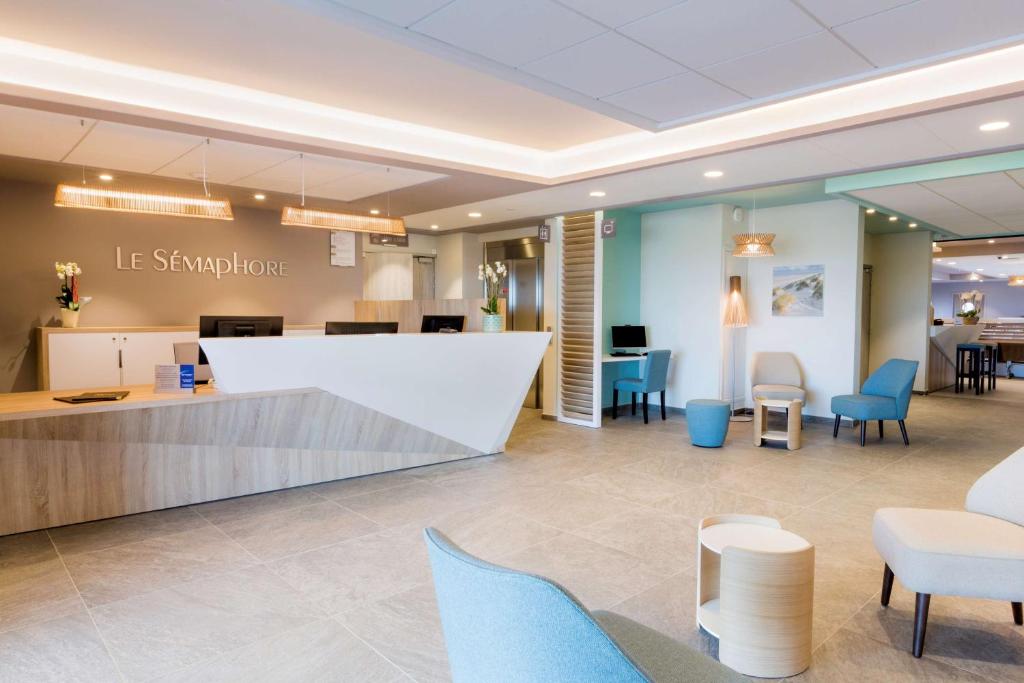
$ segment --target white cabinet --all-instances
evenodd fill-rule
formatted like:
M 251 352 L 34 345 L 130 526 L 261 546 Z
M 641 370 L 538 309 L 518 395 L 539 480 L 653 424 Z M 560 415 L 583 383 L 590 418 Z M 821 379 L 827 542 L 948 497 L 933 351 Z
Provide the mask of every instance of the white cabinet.
M 49 389 L 56 390 L 107 387 L 121 385 L 121 376 L 119 362 L 118 334 L 113 332 L 82 332 L 70 334 L 49 334 L 48 361 Z
M 118 334 L 122 385 L 150 384 L 154 382 L 155 366 L 159 364 L 169 364 L 174 362 L 173 344 L 180 342 L 193 342 L 198 340 L 198 332 L 130 332 Z

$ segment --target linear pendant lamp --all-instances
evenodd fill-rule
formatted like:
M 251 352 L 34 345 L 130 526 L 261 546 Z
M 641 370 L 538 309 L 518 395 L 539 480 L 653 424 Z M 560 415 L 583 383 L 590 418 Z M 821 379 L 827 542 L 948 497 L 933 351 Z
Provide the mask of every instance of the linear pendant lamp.
M 233 220 L 233 213 L 229 200 L 204 197 L 168 195 L 61 184 L 57 187 L 54 203 L 56 207 L 80 208 L 132 213 L 137 213 L 223 220 Z
M 403 236 L 407 235 L 404 220 L 399 218 L 335 212 L 292 206 L 285 206 L 282 211 L 281 224 L 286 225 L 356 232 L 374 233 Z

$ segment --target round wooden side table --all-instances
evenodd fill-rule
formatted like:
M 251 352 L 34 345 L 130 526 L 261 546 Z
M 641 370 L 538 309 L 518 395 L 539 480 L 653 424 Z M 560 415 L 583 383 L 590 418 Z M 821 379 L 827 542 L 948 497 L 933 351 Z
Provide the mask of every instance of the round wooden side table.
M 810 666 L 814 580 L 814 546 L 798 535 L 783 529 L 776 519 L 761 516 L 733 514 L 709 517 L 702 520 L 698 532 L 697 625 L 719 639 L 719 659 L 725 665 L 741 673 L 757 677 L 782 678 L 798 674 Z

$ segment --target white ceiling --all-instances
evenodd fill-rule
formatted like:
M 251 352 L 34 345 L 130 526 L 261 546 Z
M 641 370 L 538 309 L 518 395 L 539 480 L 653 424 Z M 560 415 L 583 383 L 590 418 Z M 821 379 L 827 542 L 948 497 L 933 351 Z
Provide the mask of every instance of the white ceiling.
M 933 280 L 949 280 L 952 275 L 964 276 L 973 273 L 984 279 L 1000 279 L 1004 280 L 1011 276 L 1024 275 L 1024 254 L 1010 252 L 1004 255 L 961 256 L 952 258 L 939 256 L 933 259 Z
M 349 201 L 445 178 L 442 174 L 338 158 L 306 154 L 301 159 L 297 152 L 224 140 L 211 140 L 207 146 L 204 137 L 104 121 L 99 121 L 0 105 L 0 155 L 55 161 L 94 169 L 146 174 L 183 179 L 202 180 L 205 157 L 207 179 L 211 182 L 270 192 L 299 194 L 304 173 L 306 193 L 310 196 Z

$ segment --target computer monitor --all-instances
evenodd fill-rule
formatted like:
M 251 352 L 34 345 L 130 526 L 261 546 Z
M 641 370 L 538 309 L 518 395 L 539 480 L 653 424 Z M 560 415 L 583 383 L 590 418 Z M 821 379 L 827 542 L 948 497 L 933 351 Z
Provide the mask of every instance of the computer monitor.
M 462 332 L 464 326 L 465 316 L 461 315 L 424 315 L 422 319 L 421 329 L 421 333 L 437 333 L 444 330 L 447 331 Z
M 646 348 L 647 344 L 645 326 L 622 325 L 622 326 L 611 326 L 612 348 Z
M 397 334 L 399 322 L 332 322 L 330 321 L 325 323 L 325 335 L 349 335 L 372 334 Z
M 199 324 L 199 338 L 283 336 L 283 316 L 201 316 Z M 199 365 L 207 365 L 208 361 L 205 354 L 200 347 L 199 360 Z

